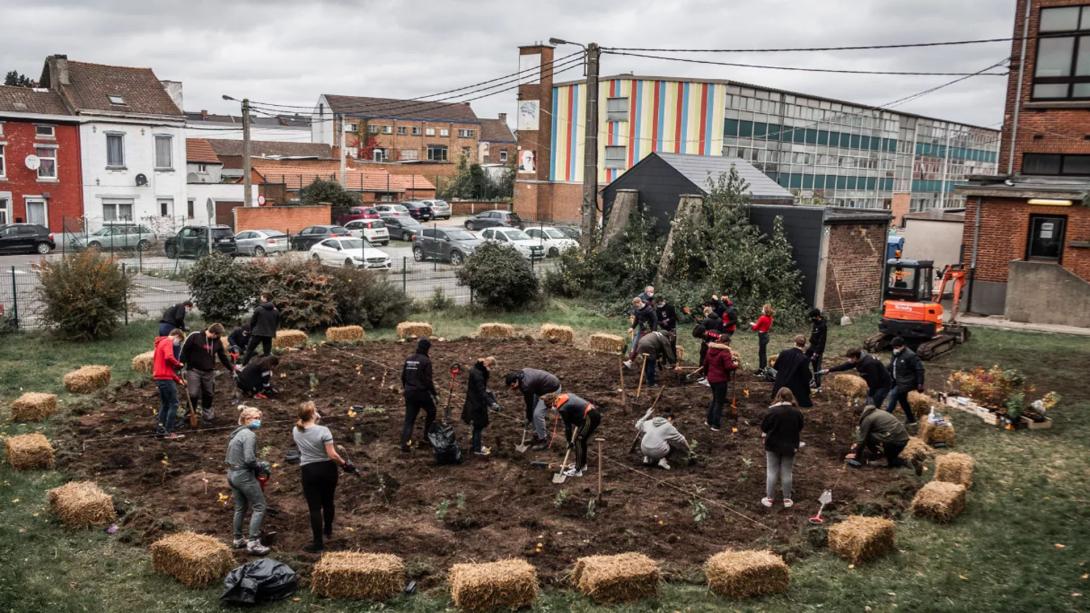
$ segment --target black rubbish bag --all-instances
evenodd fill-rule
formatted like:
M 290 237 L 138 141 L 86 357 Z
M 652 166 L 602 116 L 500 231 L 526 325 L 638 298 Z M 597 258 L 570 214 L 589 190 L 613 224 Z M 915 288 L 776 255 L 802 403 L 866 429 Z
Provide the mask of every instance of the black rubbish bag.
M 458 444 L 456 434 L 453 426 L 446 424 L 434 423 L 428 434 L 428 438 L 433 448 L 435 455 L 437 464 L 442 465 L 460 464 L 462 461 L 462 453 Z
M 269 558 L 261 558 L 247 563 L 232 570 L 224 580 L 225 590 L 220 598 L 222 602 L 229 604 L 254 604 L 282 600 L 294 594 L 298 587 L 298 577 L 294 570 L 285 564 Z

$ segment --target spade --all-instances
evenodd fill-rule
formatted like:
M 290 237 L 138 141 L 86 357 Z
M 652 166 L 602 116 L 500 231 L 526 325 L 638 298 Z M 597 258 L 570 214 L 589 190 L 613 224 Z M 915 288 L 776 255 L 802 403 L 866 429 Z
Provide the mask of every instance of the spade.
M 832 495 L 831 490 L 828 489 L 823 491 L 818 500 L 821 505 L 816 515 L 810 518 L 809 521 L 812 524 L 820 524 L 824 523 L 824 519 L 822 518 L 821 514 L 825 506 L 832 501 Z

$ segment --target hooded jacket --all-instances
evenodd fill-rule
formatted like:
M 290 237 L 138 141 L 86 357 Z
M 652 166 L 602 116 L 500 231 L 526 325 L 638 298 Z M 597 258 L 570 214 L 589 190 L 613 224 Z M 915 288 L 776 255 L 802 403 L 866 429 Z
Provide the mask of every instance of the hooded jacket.
M 433 378 L 432 363 L 428 354 L 431 344 L 427 338 L 420 338 L 417 344 L 416 352 L 408 357 L 403 365 L 401 380 L 405 395 L 424 394 L 436 396 L 437 393 Z
M 637 347 L 637 353 L 642 354 L 648 354 L 650 359 L 656 359 L 661 358 L 670 366 L 674 365 L 677 361 L 673 340 L 668 334 L 659 331 L 655 331 L 645 334 L 640 337 Z
M 180 360 L 188 369 L 202 371 L 214 371 L 216 357 L 218 357 L 223 366 L 230 371 L 233 367 L 220 338 L 210 339 L 204 329 L 188 335 L 182 345 L 180 352 Z
M 676 330 L 677 324 L 677 313 L 672 304 L 665 304 L 660 307 L 655 307 L 656 316 L 660 329 L 667 331 L 672 331 Z
M 153 380 L 160 380 L 180 382 L 183 380 L 177 375 L 176 370 L 181 368 L 182 364 L 174 357 L 174 350 L 173 337 L 168 336 L 166 337 L 160 337 L 155 344 L 153 356 Z
M 259 305 L 254 311 L 250 321 L 251 335 L 262 337 L 275 337 L 278 328 L 279 318 L 279 313 L 275 306 L 272 302 L 266 302 Z
M 187 312 L 184 303 L 178 303 L 166 309 L 159 323 L 164 323 L 173 325 L 174 327 L 183 331 L 187 331 L 185 324 L 185 319 Z
M 642 433 L 641 446 L 641 453 L 646 457 L 656 460 L 666 457 L 673 449 L 682 450 L 686 452 L 690 451 L 687 441 L 684 437 L 667 418 L 659 416 L 651 418 L 642 418 L 636 422 L 636 429 Z
M 868 392 L 872 393 L 879 390 L 889 389 L 892 384 L 892 380 L 887 367 L 871 354 L 863 353 L 859 361 L 854 363 L 850 361 L 835 367 L 829 368 L 829 372 L 840 372 L 855 369 L 868 385 Z
M 876 443 L 906 444 L 909 439 L 909 435 L 905 427 L 898 418 L 891 413 L 872 406 L 865 407 L 860 419 L 856 442 L 861 445 L 865 445 L 869 441 Z
M 906 346 L 899 354 L 893 354 L 888 368 L 889 375 L 897 387 L 915 389 L 924 385 L 924 366 L 917 354 Z
M 649 331 L 653 331 L 658 329 L 658 323 L 655 309 L 649 304 L 645 304 L 642 308 L 635 310 L 633 314 L 634 320 L 633 327 L 645 333 Z
M 827 320 L 823 315 L 812 321 L 812 326 L 808 341 L 809 343 L 808 354 L 824 354 L 827 340 L 828 324 Z
M 488 425 L 489 421 L 488 407 L 491 403 L 488 392 L 487 385 L 490 373 L 481 361 L 477 361 L 469 372 L 466 396 L 461 417 L 463 422 L 470 424 L 478 428 L 482 428 Z
M 768 411 L 762 419 L 761 428 L 765 435 L 764 445 L 766 450 L 781 455 L 795 455 L 800 443 L 800 433 L 804 426 L 804 415 L 798 408 L 787 402 L 780 402 L 770 406 Z
M 241 425 L 233 431 L 227 447 L 225 461 L 230 470 L 254 469 L 257 467 L 256 446 L 257 441 L 255 432 L 249 426 Z
M 737 367 L 733 360 L 733 355 L 729 347 L 725 344 L 713 342 L 708 344 L 708 349 L 704 362 L 707 381 L 710 383 L 721 383 L 730 381 L 733 372 Z

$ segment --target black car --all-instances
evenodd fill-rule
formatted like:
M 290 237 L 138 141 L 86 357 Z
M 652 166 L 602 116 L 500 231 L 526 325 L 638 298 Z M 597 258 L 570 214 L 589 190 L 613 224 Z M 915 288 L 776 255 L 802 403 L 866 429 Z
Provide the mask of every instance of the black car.
M 408 209 L 409 214 L 412 218 L 422 222 L 427 222 L 433 218 L 433 213 L 432 209 L 429 205 L 416 201 L 409 201 L 400 203 Z
M 313 245 L 326 239 L 338 236 L 351 236 L 350 232 L 347 228 L 337 225 L 314 225 L 305 228 L 295 235 L 290 238 L 290 245 L 293 250 L 306 251 L 310 249 Z
M 48 228 L 37 224 L 15 223 L 0 226 L 0 253 L 36 253 L 44 255 L 50 253 L 55 247 L 54 239 Z
M 198 258 L 208 255 L 210 241 L 213 250 L 224 254 L 233 256 L 237 254 L 237 246 L 232 229 L 224 224 L 214 226 L 185 226 L 177 234 L 166 239 L 164 246 L 164 253 L 169 258 L 193 257 Z M 211 242 L 209 238 L 209 231 L 211 235 Z
M 513 211 L 493 210 L 480 213 L 467 220 L 464 225 L 469 231 L 476 231 L 483 228 L 504 226 L 508 227 L 523 228 L 523 223 L 519 216 Z
M 404 241 L 413 241 L 423 227 L 420 223 L 411 217 L 400 215 L 396 216 L 389 216 L 382 219 L 387 229 L 391 239 L 395 238 Z

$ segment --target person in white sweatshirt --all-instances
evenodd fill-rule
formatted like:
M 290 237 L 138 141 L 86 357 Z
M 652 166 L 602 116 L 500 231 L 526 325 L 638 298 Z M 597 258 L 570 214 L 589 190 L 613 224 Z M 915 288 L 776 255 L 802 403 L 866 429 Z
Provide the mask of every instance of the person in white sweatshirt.
M 635 427 L 642 435 L 640 447 L 645 465 L 656 465 L 668 471 L 671 467 L 667 459 L 672 453 L 675 458 L 682 457 L 687 458 L 690 454 L 690 448 L 685 437 L 674 427 L 672 415 L 668 413 L 664 416 L 651 417 L 652 409 L 648 409 L 647 413 L 636 422 Z

